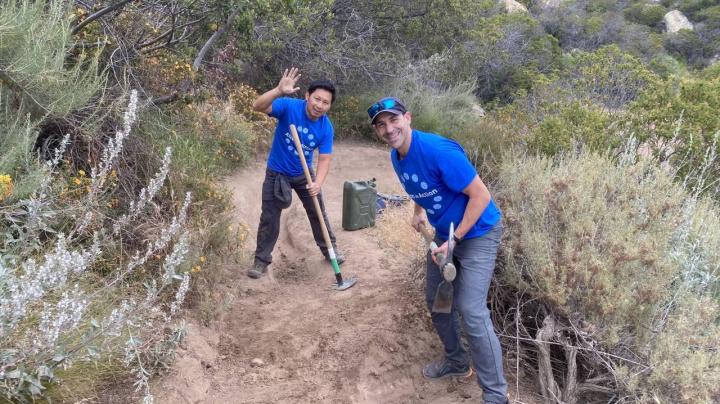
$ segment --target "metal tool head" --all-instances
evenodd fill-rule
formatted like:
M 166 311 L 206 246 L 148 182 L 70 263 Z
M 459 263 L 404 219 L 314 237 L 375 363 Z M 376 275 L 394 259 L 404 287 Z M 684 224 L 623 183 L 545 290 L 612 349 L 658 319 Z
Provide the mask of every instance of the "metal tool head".
M 336 283 L 335 285 L 331 286 L 331 290 L 332 289 L 336 291 L 342 291 L 346 290 L 350 288 L 356 284 L 358 280 L 357 277 L 353 276 L 352 277 L 345 279 L 340 278 Z
M 453 282 L 456 276 L 456 269 L 453 262 L 453 252 L 455 247 L 454 232 L 454 225 L 452 222 L 449 229 L 448 246 L 444 261 L 440 266 L 443 279 L 439 284 L 433 301 L 432 312 L 437 313 L 451 313 L 452 309 L 454 289 Z
M 442 280 L 439 284 L 434 298 L 433 303 L 431 310 L 434 313 L 451 313 L 452 309 L 453 301 L 454 288 L 452 283 L 445 280 Z

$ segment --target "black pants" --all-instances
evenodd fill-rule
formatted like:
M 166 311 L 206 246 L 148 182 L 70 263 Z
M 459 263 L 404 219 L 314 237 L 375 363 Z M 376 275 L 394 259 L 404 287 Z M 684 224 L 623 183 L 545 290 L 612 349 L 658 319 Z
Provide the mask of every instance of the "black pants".
M 262 188 L 262 210 L 257 235 L 257 245 L 255 253 L 255 264 L 270 264 L 272 260 L 272 251 L 279 236 L 281 213 L 284 208 L 282 202 L 276 199 L 274 191 L 275 177 L 283 174 L 267 169 Z M 312 198 L 307 188 L 307 182 L 304 176 L 287 177 L 289 183 L 300 199 L 307 214 L 315 241 L 323 255 L 327 256 L 327 247 L 325 243 L 318 217 Z M 321 194 L 317 196 L 333 248 L 336 251 L 336 238 L 331 229 Z M 311 175 L 314 180 L 315 177 L 311 170 Z

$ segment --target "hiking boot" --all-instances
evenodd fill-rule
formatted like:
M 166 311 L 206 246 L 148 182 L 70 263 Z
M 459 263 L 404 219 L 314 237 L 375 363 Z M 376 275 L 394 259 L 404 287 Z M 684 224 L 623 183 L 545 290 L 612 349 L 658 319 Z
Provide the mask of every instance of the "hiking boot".
M 472 375 L 472 370 L 468 365 L 460 366 L 454 366 L 446 361 L 438 363 L 431 363 L 426 365 L 423 369 L 423 376 L 429 379 L 439 379 L 449 377 L 468 377 Z
M 254 266 L 247 271 L 247 275 L 251 278 L 256 279 L 261 278 L 267 271 L 267 269 L 268 265 L 263 263 L 255 263 Z
M 336 254 L 336 260 L 338 265 L 342 265 L 343 262 L 345 262 L 345 258 L 344 255 L 337 253 Z M 329 255 L 325 254 L 324 256 L 326 261 L 330 262 L 330 258 Z

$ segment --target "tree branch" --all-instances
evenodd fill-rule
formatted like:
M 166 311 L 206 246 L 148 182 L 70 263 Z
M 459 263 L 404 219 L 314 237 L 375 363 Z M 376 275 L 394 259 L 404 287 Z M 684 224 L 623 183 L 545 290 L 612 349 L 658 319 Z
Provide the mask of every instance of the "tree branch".
M 107 14 L 123 7 L 133 0 L 122 0 L 115 4 L 106 7 L 90 15 L 71 30 L 71 34 L 73 35 L 77 33 L 90 23 Z
M 202 21 L 207 17 L 205 16 L 200 18 L 180 25 L 169 29 L 157 37 L 153 39 L 151 39 L 136 46 L 135 49 L 139 50 L 154 44 L 160 41 L 165 38 L 169 35 L 176 29 L 184 28 Z
M 200 66 L 209 50 L 217 40 L 220 36 L 224 34 L 235 19 L 242 10 L 242 7 L 237 7 L 233 12 L 227 19 L 224 25 L 214 33 L 211 36 L 203 46 L 196 57 L 194 61 L 192 66 L 195 71 L 198 71 Z

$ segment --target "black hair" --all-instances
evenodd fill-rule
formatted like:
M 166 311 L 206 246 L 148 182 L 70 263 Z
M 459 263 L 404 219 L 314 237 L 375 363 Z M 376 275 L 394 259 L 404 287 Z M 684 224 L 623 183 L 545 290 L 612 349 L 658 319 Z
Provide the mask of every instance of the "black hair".
M 308 94 L 312 94 L 315 90 L 319 89 L 323 89 L 331 93 L 331 103 L 335 103 L 334 102 L 336 94 L 336 90 L 335 87 L 331 81 L 324 79 L 316 80 L 311 82 L 307 90 Z

